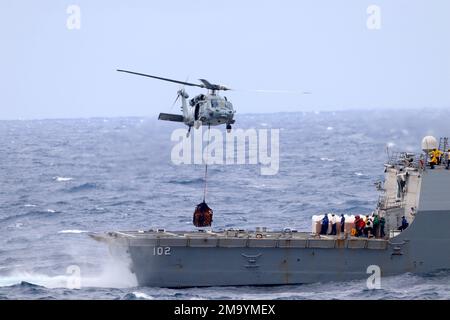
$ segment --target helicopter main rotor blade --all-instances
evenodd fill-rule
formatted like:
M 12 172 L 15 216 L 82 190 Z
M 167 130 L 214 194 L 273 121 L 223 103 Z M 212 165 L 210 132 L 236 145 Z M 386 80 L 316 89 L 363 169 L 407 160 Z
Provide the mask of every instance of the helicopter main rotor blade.
M 176 80 L 160 77 L 147 74 L 140 73 L 126 70 L 118 69 L 116 70 L 119 72 L 123 72 L 141 76 L 152 78 L 165 81 L 181 84 L 190 86 L 194 86 L 202 88 L 205 88 L 205 85 L 201 84 L 197 84 L 186 82 Z
M 222 85 L 213 84 L 208 81 L 205 79 L 199 79 L 203 84 L 205 88 L 212 90 L 218 90 L 227 91 L 232 90 L 232 89 Z
M 260 89 L 257 89 L 253 90 L 245 90 L 246 92 L 259 93 L 273 93 L 278 94 L 276 93 L 287 94 L 311 94 L 311 92 L 310 91 L 294 90 L 272 90 Z

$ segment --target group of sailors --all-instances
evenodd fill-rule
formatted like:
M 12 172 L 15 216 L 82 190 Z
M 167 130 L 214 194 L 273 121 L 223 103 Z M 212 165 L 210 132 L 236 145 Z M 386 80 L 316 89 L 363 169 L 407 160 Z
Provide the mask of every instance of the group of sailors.
M 328 218 L 328 214 L 325 214 L 324 217 L 321 222 L 321 229 L 320 234 L 323 235 L 336 235 L 337 233 L 337 225 L 338 219 L 334 213 L 332 213 L 330 219 Z M 345 218 L 344 214 L 341 214 L 340 221 L 340 232 L 344 234 L 345 224 Z M 332 232 L 328 233 L 329 225 L 331 222 L 331 231 Z
M 429 153 L 430 162 L 429 160 L 430 169 L 434 169 L 435 164 L 436 165 L 444 164 L 446 165 L 445 169 L 449 170 L 450 166 L 450 150 L 449 148 L 447 152 L 442 152 L 442 151 L 436 148 Z
M 386 221 L 384 217 L 379 217 L 378 214 L 372 213 L 372 215 L 364 218 L 360 217 L 359 215 L 355 216 L 354 227 L 352 230 L 352 235 L 358 237 L 365 237 L 369 238 L 373 237 L 378 238 L 383 238 L 386 236 L 385 231 L 385 225 Z
M 383 216 L 380 217 L 377 213 L 373 213 L 370 215 L 363 217 L 356 215 L 351 229 L 351 235 L 356 237 L 379 238 L 386 238 L 385 227 L 386 221 Z M 321 221 L 320 235 L 337 235 L 338 222 L 340 222 L 339 228 L 341 234 L 345 234 L 345 217 L 343 213 L 339 217 L 332 213 L 330 219 L 328 214 L 325 214 Z M 397 229 L 401 231 L 405 230 L 409 225 L 404 215 L 402 218 L 401 224 Z M 331 230 L 328 234 L 329 227 L 331 223 Z

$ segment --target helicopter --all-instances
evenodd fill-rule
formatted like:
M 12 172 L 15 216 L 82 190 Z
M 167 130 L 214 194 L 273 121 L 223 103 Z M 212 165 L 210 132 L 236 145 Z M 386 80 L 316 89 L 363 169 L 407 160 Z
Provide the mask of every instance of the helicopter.
M 215 126 L 225 124 L 227 132 L 231 132 L 232 126 L 235 122 L 234 118 L 235 112 L 233 108 L 233 104 L 225 97 L 220 96 L 217 92 L 233 90 L 225 86 L 211 83 L 207 80 L 199 78 L 200 84 L 192 83 L 135 72 L 121 69 L 117 69 L 118 72 L 123 72 L 175 83 L 179 84 L 207 89 L 207 93 L 197 95 L 188 101 L 189 96 L 184 87 L 177 91 L 177 96 L 173 105 L 181 98 L 181 107 L 182 115 L 165 113 L 160 113 L 158 118 L 159 120 L 179 122 L 183 123 L 189 128 L 185 137 L 189 137 L 192 126 L 197 130 L 202 126 Z

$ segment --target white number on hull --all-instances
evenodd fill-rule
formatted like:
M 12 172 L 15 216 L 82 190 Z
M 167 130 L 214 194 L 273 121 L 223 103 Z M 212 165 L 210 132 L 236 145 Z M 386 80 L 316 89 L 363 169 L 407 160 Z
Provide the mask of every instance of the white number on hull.
M 171 248 L 169 247 L 154 247 L 153 250 L 153 255 L 159 255 L 157 256 L 167 255 L 171 255 Z

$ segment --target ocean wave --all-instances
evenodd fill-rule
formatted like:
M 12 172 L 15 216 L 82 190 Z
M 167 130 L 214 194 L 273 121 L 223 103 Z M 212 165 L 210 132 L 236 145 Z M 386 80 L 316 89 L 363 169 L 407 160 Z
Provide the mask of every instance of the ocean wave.
M 175 184 L 187 185 L 194 184 L 200 184 L 204 183 L 204 179 L 202 178 L 195 178 L 191 179 L 185 179 L 173 180 L 169 180 L 168 183 Z
M 360 172 L 355 172 L 354 175 L 358 177 L 360 179 L 367 180 L 371 178 L 366 174 L 361 172 Z
M 137 292 L 138 291 L 134 292 L 128 293 L 121 299 L 126 300 L 154 300 L 155 298 L 142 292 Z
M 95 183 L 86 183 L 72 187 L 66 191 L 70 192 L 77 192 L 91 190 L 99 188 L 97 187 L 99 186 Z
M 41 288 L 43 287 L 29 282 L 23 281 L 19 281 L 21 282 L 11 285 L 11 287 L 30 288 L 36 288 L 41 287 Z
M 21 271 L 23 272 L 15 272 L 7 276 L 0 277 L 0 287 L 9 287 L 13 286 L 28 287 L 34 287 L 57 288 L 62 288 L 67 287 L 68 279 L 69 277 L 65 275 L 52 277 L 47 275 L 31 273 Z
M 66 269 L 67 272 L 60 275 L 49 275 L 31 271 L 15 270 L 6 275 L 0 276 L 0 287 L 8 287 L 25 283 L 50 289 L 59 288 L 65 288 L 70 289 L 79 287 L 80 288 L 131 288 L 136 287 L 137 283 L 135 275 L 130 272 L 126 263 L 120 260 L 111 260 L 102 266 L 102 270 L 95 274 L 85 275 L 81 269 L 78 277 L 73 271 L 77 269 Z M 74 265 L 68 267 L 79 267 Z
M 222 298 L 312 299 L 409 298 L 424 297 L 449 298 L 450 275 L 416 278 L 409 275 L 391 280 L 382 278 L 384 291 L 368 292 L 364 282 L 352 282 L 267 288 L 246 287 L 242 288 L 182 289 L 174 291 L 136 286 L 130 270 L 103 273 L 103 261 L 109 258 L 108 247 L 89 238 L 85 230 L 103 231 L 137 229 L 147 230 L 153 226 L 174 230 L 195 230 L 192 224 L 193 207 L 202 199 L 204 166 L 173 166 L 170 161 L 171 145 L 167 142 L 173 128 L 170 124 L 151 120 L 139 129 L 134 128 L 138 120 L 116 119 L 96 119 L 12 123 L 2 123 L 3 127 L 15 129 L 15 146 L 0 146 L 8 161 L 8 170 L 0 170 L 0 179 L 6 183 L 0 194 L 3 200 L 0 206 L 0 285 L 14 284 L 0 289 L 0 299 L 33 299 L 53 297 L 63 299 L 199 299 Z M 433 123 L 433 132 L 448 132 L 448 111 L 417 115 L 401 111 L 392 118 L 397 119 L 401 116 L 407 125 L 390 134 L 392 122 L 385 119 L 385 113 L 338 113 L 331 121 L 328 113 L 297 115 L 240 116 L 246 126 L 254 126 L 264 122 L 275 128 L 287 127 L 284 135 L 280 139 L 280 173 L 272 177 L 261 176 L 257 166 L 210 166 L 207 199 L 214 211 L 214 228 L 240 228 L 252 230 L 261 225 L 278 230 L 288 225 L 302 231 L 310 231 L 312 214 L 331 211 L 352 214 L 368 214 L 375 208 L 378 194 L 370 181 L 382 179 L 386 143 L 396 148 L 421 151 L 420 140 L 430 127 L 422 128 L 421 123 Z M 81 264 L 82 290 L 67 290 L 66 285 L 69 276 L 65 271 L 71 264 Z M 33 145 L 21 155 L 24 161 L 15 161 L 14 153 Z M 123 123 L 129 124 L 128 130 L 113 131 Z M 66 145 L 53 146 L 53 141 L 71 141 Z M 404 127 L 410 131 L 407 135 L 399 131 Z M 25 275 L 19 270 L 28 270 L 31 274 Z
M 14 215 L 8 216 L 2 219 L 0 219 L 0 224 L 3 224 L 10 221 L 22 219 L 32 218 L 36 217 L 41 218 L 51 217 L 55 215 L 49 213 L 55 213 L 46 210 L 44 211 L 38 210 L 34 210 L 24 213 L 22 213 Z

